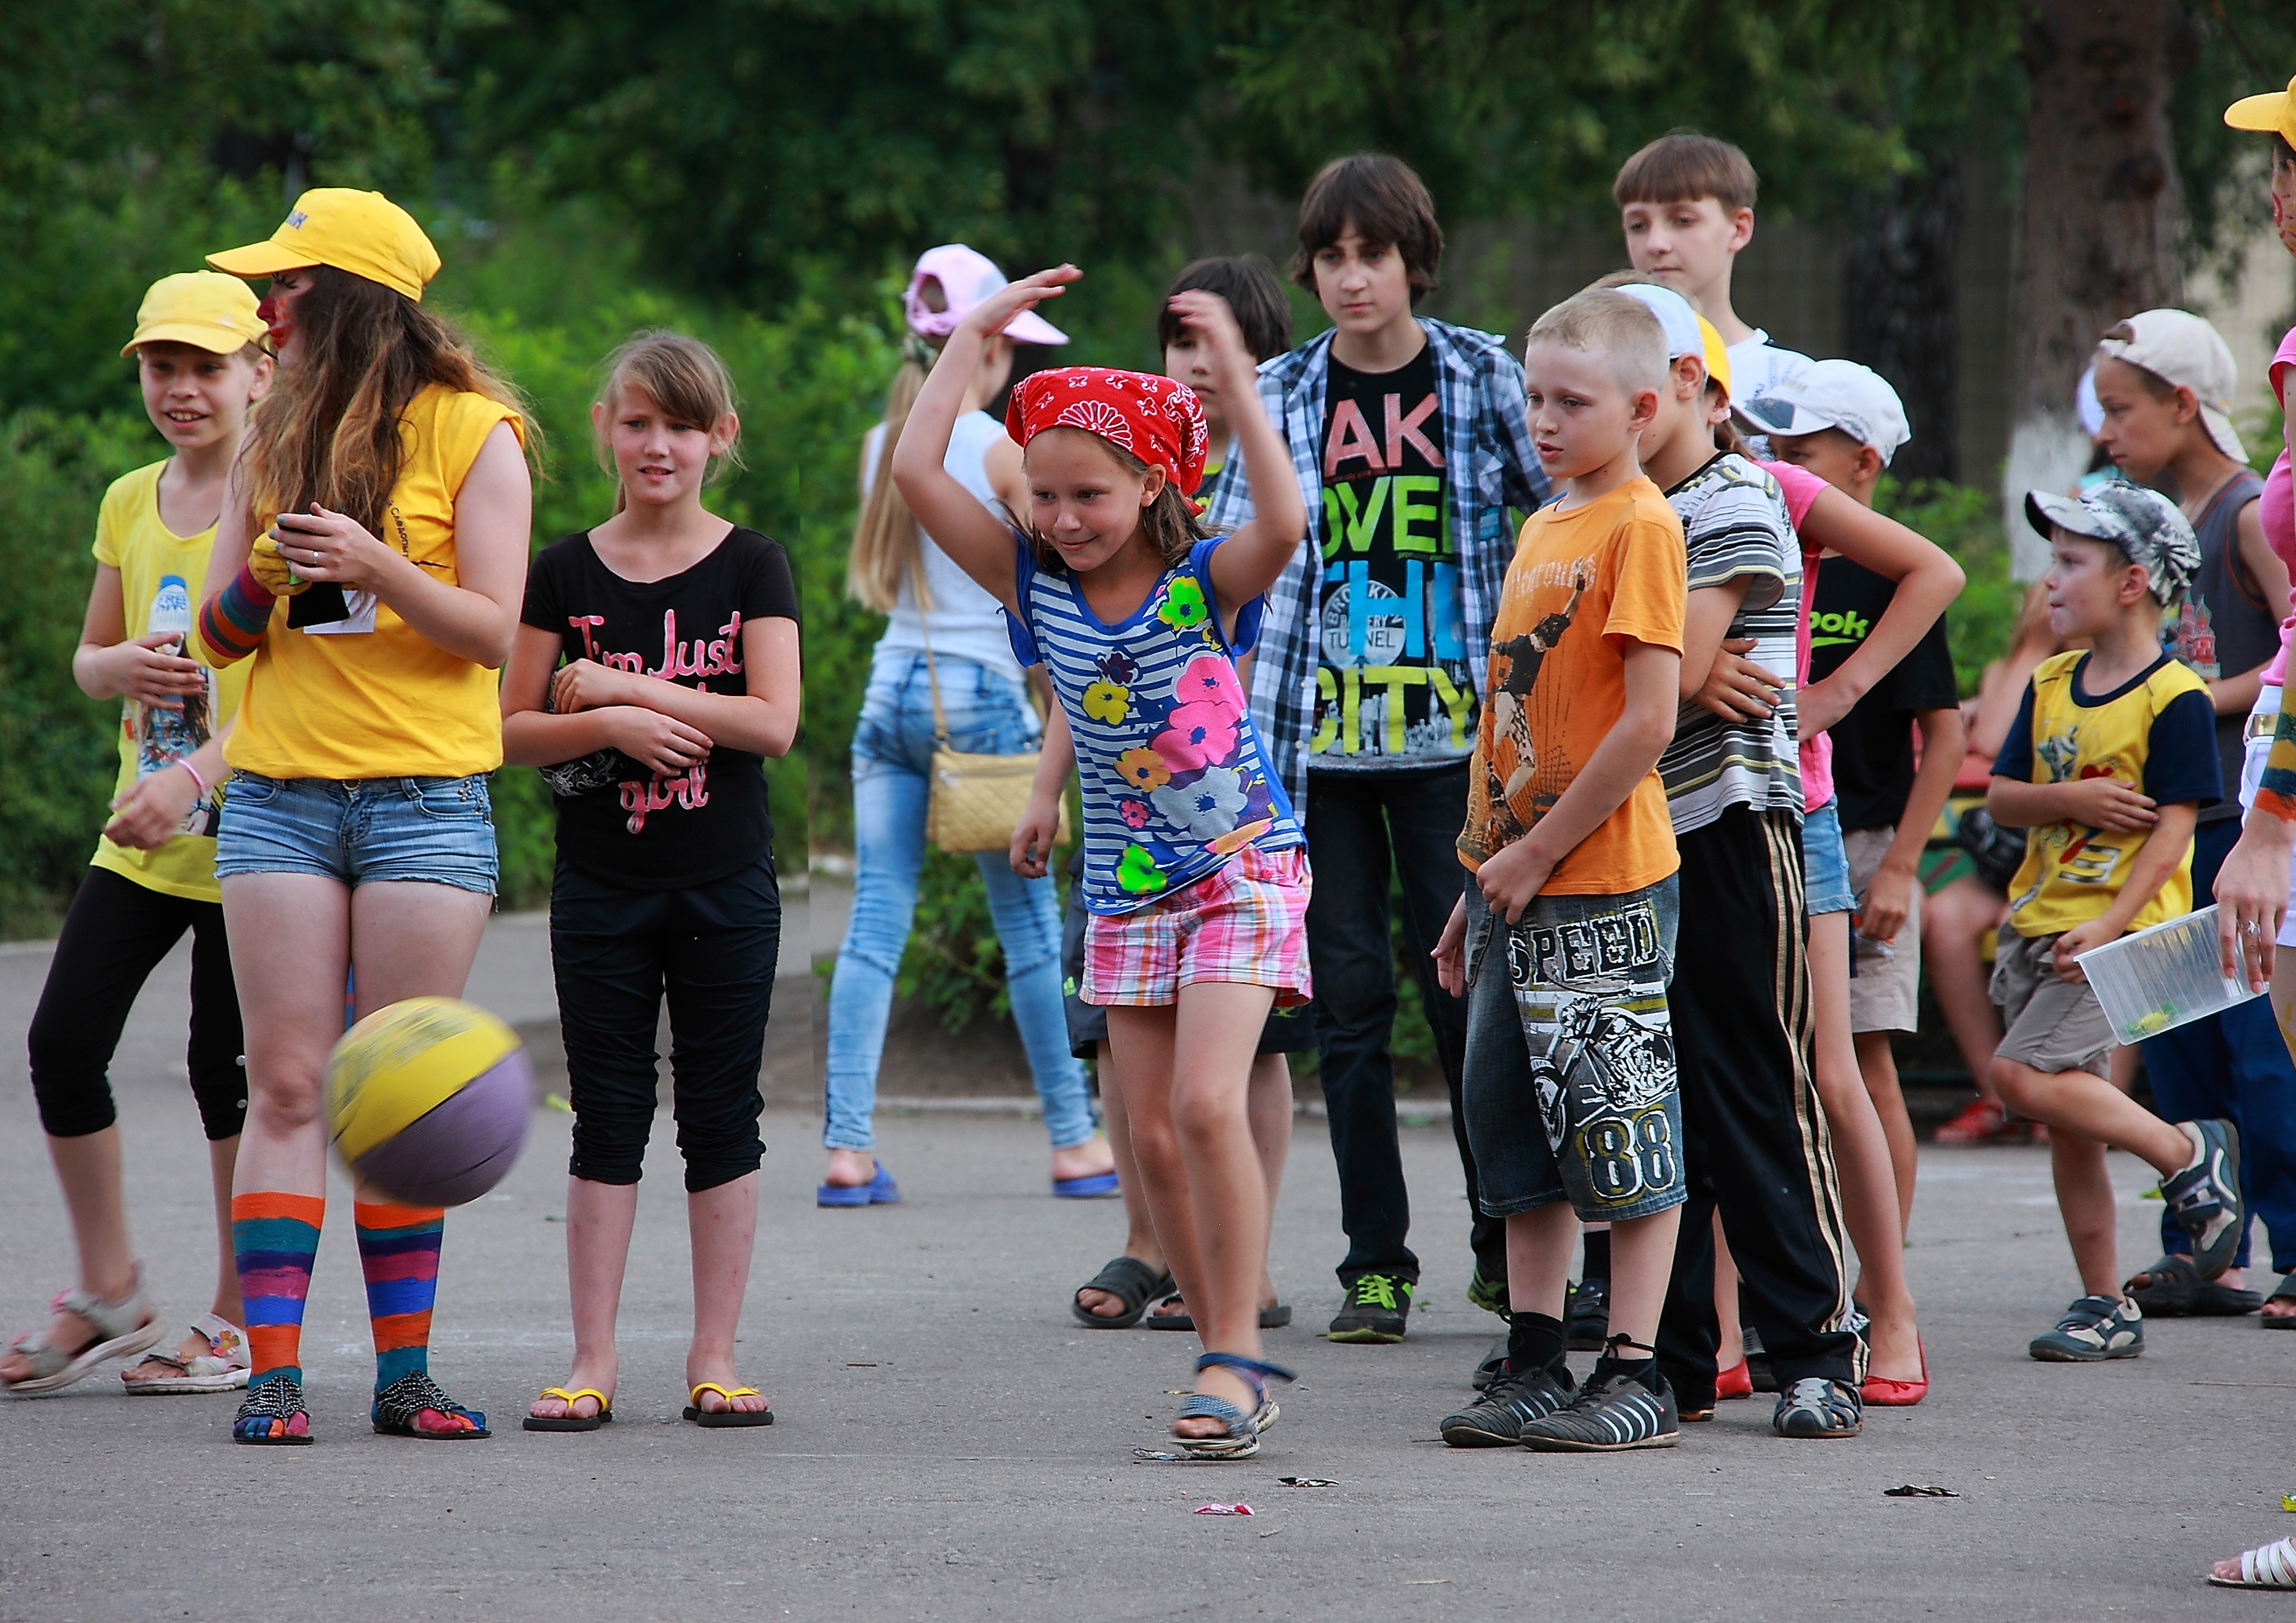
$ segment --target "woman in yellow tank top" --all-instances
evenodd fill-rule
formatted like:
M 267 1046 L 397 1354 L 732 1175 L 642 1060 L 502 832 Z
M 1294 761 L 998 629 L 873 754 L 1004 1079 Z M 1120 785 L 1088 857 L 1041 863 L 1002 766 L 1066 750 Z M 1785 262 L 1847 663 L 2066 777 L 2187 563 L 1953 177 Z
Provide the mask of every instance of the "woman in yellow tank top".
M 308 191 L 269 241 L 209 257 L 217 269 L 270 283 L 261 309 L 280 357 L 281 381 L 257 414 L 225 501 L 198 625 L 211 662 L 254 661 L 226 759 L 236 775 L 227 788 L 216 859 L 247 1034 L 249 1104 L 233 1200 L 234 1245 L 249 1314 L 250 1387 L 233 1430 L 241 1443 L 309 1442 L 299 1366 L 299 1323 L 324 1206 L 325 1142 L 320 1111 L 320 1069 L 342 1029 L 345 976 L 353 971 L 358 1015 L 418 995 L 460 996 L 493 901 L 497 868 L 486 776 L 503 760 L 495 676 L 516 635 L 528 550 L 531 490 L 516 398 L 419 299 L 440 261 L 415 222 L 377 193 Z M 379 1362 L 373 1418 L 377 1432 L 444 1439 L 488 1436 L 484 1415 L 455 1404 L 428 1374 L 427 1352 L 442 1215 L 360 1189 L 354 1209 Z

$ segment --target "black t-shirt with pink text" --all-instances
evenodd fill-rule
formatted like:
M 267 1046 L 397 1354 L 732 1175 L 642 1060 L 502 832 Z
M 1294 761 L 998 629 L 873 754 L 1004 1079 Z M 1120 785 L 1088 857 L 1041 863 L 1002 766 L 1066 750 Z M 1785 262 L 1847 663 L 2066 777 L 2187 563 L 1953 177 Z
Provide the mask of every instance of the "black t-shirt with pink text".
M 788 558 L 781 545 L 755 531 L 736 526 L 710 554 L 686 570 L 658 581 L 635 582 L 619 576 L 601 561 L 586 532 L 568 536 L 541 551 L 530 566 L 521 621 L 562 637 L 565 660 L 584 659 L 719 694 L 748 694 L 742 632 L 753 620 L 799 618 L 798 598 Z M 703 886 L 738 872 L 770 851 L 773 833 L 761 757 L 718 745 L 706 761 L 684 773 L 661 774 L 611 749 L 545 769 L 556 806 L 559 858 L 594 879 L 633 889 L 657 890 Z

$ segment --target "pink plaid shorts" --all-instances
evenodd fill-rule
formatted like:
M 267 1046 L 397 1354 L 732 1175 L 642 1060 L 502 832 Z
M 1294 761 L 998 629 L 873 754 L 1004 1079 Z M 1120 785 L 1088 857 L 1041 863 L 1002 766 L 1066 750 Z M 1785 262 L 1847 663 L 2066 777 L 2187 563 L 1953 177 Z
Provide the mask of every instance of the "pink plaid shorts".
M 1277 1008 L 1305 1004 L 1312 996 L 1306 939 L 1306 917 L 1312 881 L 1305 848 L 1267 851 L 1247 845 L 1225 865 L 1175 893 L 1126 914 L 1089 917 L 1082 1001 L 1097 1005 L 1157 1006 L 1176 1004 L 1180 988 L 1196 982 L 1233 982 L 1275 988 Z

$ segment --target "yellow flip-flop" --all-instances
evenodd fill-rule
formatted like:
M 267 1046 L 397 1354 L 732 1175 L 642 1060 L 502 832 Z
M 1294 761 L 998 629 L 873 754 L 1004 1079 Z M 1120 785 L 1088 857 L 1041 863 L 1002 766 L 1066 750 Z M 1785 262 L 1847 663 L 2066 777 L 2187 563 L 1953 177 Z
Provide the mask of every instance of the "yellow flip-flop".
M 570 1390 L 557 1387 L 543 1389 L 538 1398 L 562 1399 L 568 1405 L 569 1412 L 560 1416 L 537 1416 L 529 1414 L 523 1420 L 523 1430 L 542 1432 L 591 1432 L 613 1421 L 610 1396 L 594 1389 L 585 1388 Z M 583 1397 L 597 1400 L 600 1408 L 594 1416 L 584 1417 L 571 1412 L 573 1404 Z
M 730 1405 L 738 1398 L 758 1395 L 757 1389 L 744 1386 L 729 1389 L 712 1381 L 695 1384 L 690 1390 L 690 1403 L 682 1414 L 685 1421 L 705 1428 L 743 1428 L 772 1425 L 775 1419 L 769 1407 L 756 1411 L 742 1411 L 731 1408 L 722 1412 L 706 1412 L 699 1406 L 700 1397 L 705 1392 L 716 1392 Z

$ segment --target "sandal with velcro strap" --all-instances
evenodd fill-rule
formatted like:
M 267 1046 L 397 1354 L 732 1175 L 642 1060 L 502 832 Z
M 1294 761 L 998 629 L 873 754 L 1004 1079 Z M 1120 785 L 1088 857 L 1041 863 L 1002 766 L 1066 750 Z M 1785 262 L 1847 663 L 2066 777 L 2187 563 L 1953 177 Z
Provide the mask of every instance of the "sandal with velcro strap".
M 245 1330 L 210 1312 L 193 1322 L 189 1332 L 206 1341 L 208 1351 L 186 1357 L 179 1348 L 152 1348 L 142 1362 L 161 1365 L 166 1373 L 138 1378 L 134 1368 L 120 1373 L 124 1389 L 129 1395 L 162 1395 L 216 1392 L 243 1389 L 250 1377 Z
M 1191 1394 L 1176 1420 L 1212 1419 L 1226 1428 L 1224 1436 L 1189 1437 L 1175 1431 L 1176 1442 L 1192 1458 L 1212 1460 L 1244 1459 L 1259 1453 L 1260 1433 L 1274 1422 L 1279 1411 L 1267 1400 L 1267 1385 L 1269 1381 L 1292 1381 L 1297 1378 L 1292 1372 L 1277 1365 L 1229 1353 L 1208 1352 L 1200 1356 L 1195 1366 L 1197 1373 L 1214 1367 L 1228 1369 L 1241 1376 L 1252 1389 L 1255 1413 L 1250 1414 L 1225 1398 L 1201 1392 Z
M 1782 1438 L 1824 1439 L 1854 1437 L 1862 1430 L 1862 1400 L 1857 1388 L 1841 1381 L 1820 1377 L 1807 1377 L 1796 1380 L 1782 1391 L 1773 1419 L 1774 1430 Z
M 19 1336 L 8 1349 L 29 1361 L 31 1374 L 0 1388 L 15 1396 L 38 1396 L 59 1391 L 81 1381 L 102 1361 L 141 1356 L 164 1338 L 167 1330 L 143 1290 L 139 1264 L 131 1288 L 124 1298 L 109 1302 L 79 1287 L 60 1292 L 51 1302 L 52 1312 L 74 1314 L 94 1331 L 94 1339 L 75 1352 L 53 1346 L 45 1328 Z
M 2238 1558 L 2241 1575 L 2237 1578 L 2220 1577 L 2212 1572 L 2207 1578 L 2210 1584 L 2218 1586 L 2276 1590 L 2296 1590 L 2296 1538 L 2284 1537 L 2276 1542 L 2245 1552 Z
M 2260 1311 L 2264 1299 L 2262 1293 L 2202 1278 L 2190 1256 L 2169 1253 L 2123 1284 L 2124 1295 L 2135 1301 L 2148 1317 L 2199 1316 L 2242 1316 Z M 2136 1283 L 2139 1278 L 2146 1282 L 2141 1289 Z

